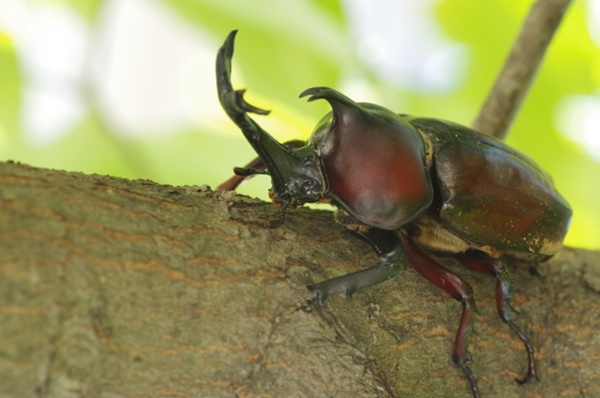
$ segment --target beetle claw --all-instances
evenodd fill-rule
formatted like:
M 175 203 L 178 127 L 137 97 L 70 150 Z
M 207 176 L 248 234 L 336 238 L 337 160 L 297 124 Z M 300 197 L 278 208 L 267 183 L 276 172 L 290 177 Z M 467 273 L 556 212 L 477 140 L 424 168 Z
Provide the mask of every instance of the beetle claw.
M 310 285 L 306 288 L 313 293 L 313 297 L 309 301 L 309 303 L 319 305 L 319 306 L 323 305 L 326 300 L 328 297 L 328 295 L 320 290 L 321 289 L 317 289 L 313 288 L 317 285 Z
M 524 385 L 528 384 L 534 377 L 536 380 L 540 380 L 539 379 L 538 375 L 533 372 L 528 372 L 528 374 L 523 378 L 515 378 L 515 381 L 520 385 Z
M 346 298 L 348 301 L 352 299 L 353 295 L 356 291 L 355 289 L 349 289 L 344 293 L 346 294 Z

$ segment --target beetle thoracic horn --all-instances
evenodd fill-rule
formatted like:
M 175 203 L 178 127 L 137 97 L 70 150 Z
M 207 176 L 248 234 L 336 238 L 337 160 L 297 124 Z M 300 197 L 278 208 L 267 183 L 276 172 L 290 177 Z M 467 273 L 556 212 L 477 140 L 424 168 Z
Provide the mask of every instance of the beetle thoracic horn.
M 302 92 L 299 96 L 300 98 L 305 97 L 311 95 L 308 99 L 309 102 L 319 99 L 324 99 L 328 101 L 332 107 L 343 105 L 353 108 L 364 113 L 366 113 L 364 109 L 357 103 L 348 97 L 341 93 L 335 90 L 328 87 L 312 87 Z

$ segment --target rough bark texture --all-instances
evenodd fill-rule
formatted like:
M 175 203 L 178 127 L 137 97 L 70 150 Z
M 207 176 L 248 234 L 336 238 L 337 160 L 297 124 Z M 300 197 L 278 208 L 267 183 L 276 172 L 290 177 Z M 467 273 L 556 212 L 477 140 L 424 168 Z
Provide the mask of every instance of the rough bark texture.
M 163 186 L 152 182 L 37 169 L 13 163 L 0 164 L 0 397 L 232 397 L 236 396 L 359 397 L 470 397 L 468 384 L 449 356 L 461 306 L 408 269 L 404 276 L 356 295 L 351 301 L 336 296 L 320 308 L 308 304 L 307 284 L 372 265 L 377 260 L 368 247 L 345 233 L 328 212 L 292 208 L 283 227 L 267 228 L 264 221 L 278 217 L 272 205 L 231 193 L 216 193 L 204 188 Z M 471 365 L 484 397 L 600 397 L 600 253 L 567 248 L 533 274 L 524 269 L 514 269 L 514 306 L 522 312 L 517 321 L 531 337 L 539 360 L 540 380 L 521 387 L 512 380 L 525 370 L 526 355 L 520 342 L 494 314 L 493 281 L 454 267 L 474 286 L 480 312 L 469 347 L 475 362 Z

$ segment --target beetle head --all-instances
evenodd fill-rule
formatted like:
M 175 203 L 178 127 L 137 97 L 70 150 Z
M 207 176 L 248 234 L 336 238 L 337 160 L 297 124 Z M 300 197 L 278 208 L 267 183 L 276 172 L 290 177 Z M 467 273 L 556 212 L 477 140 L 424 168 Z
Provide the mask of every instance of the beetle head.
M 260 158 L 272 180 L 270 195 L 273 201 L 283 205 L 282 217 L 287 206 L 326 201 L 342 207 L 362 223 L 384 229 L 396 229 L 418 216 L 430 205 L 433 195 L 425 158 L 425 144 L 419 132 L 404 119 L 388 109 L 373 104 L 357 103 L 340 93 L 329 88 L 319 87 L 306 90 L 301 96 L 310 95 L 309 100 L 324 99 L 330 103 L 333 111 L 321 120 L 307 145 L 298 148 L 286 147 L 277 141 L 250 117 L 249 113 L 266 114 L 270 112 L 250 105 L 243 99 L 244 90 L 234 90 L 231 83 L 231 62 L 236 31 L 232 31 L 218 53 L 216 66 L 218 91 L 220 103 L 230 118 L 241 130 Z M 264 172 L 251 169 L 237 169 L 237 174 L 244 177 Z
M 284 206 L 315 202 L 320 200 L 323 189 L 322 174 L 311 147 L 305 146 L 295 149 L 289 149 L 280 143 L 258 125 L 247 113 L 253 113 L 266 115 L 270 112 L 256 107 L 246 102 L 243 97 L 244 90 L 234 90 L 231 83 L 231 60 L 233 55 L 234 41 L 237 31 L 232 31 L 219 51 L 216 64 L 217 86 L 220 103 L 230 118 L 241 130 L 248 141 L 260 157 L 272 179 L 272 187 L 270 191 L 270 197 L 276 203 L 280 203 Z M 236 174 L 243 175 L 258 174 L 258 171 L 250 169 L 237 169 Z

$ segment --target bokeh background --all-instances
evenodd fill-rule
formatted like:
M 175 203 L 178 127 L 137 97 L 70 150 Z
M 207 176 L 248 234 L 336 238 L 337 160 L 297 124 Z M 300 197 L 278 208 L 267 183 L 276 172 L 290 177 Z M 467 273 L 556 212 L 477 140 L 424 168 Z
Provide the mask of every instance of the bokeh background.
M 229 177 L 233 166 L 242 166 L 256 155 L 219 107 L 215 91 L 214 62 L 216 51 L 230 30 L 239 29 L 234 60 L 234 85 L 248 89 L 248 101 L 273 111 L 269 117 L 260 117 L 259 123 L 280 140 L 308 137 L 317 121 L 329 110 L 325 102 L 305 103 L 297 94 L 311 86 L 332 86 L 358 101 L 374 102 L 403 113 L 444 118 L 470 126 L 495 79 L 533 1 L 515 0 L 338 0 L 0 0 L 0 159 L 18 161 L 36 166 L 151 180 L 173 185 L 217 185 Z M 552 175 L 559 189 L 574 207 L 575 215 L 566 244 L 600 250 L 600 1 L 578 0 L 571 6 L 506 140 L 530 156 Z M 240 188 L 245 193 L 266 199 L 269 179 L 257 177 Z

